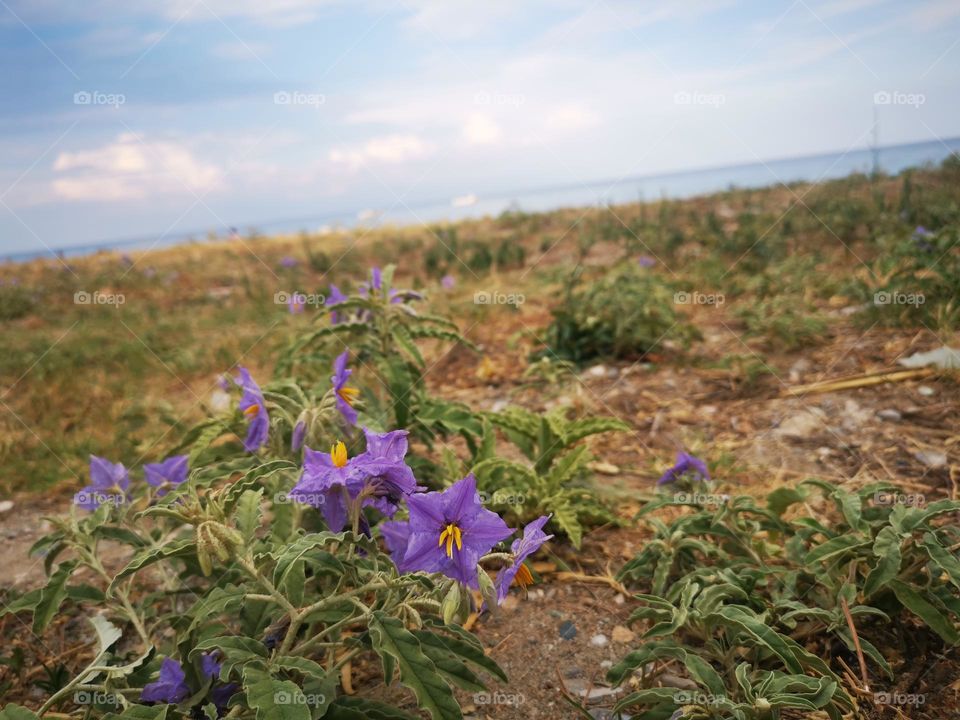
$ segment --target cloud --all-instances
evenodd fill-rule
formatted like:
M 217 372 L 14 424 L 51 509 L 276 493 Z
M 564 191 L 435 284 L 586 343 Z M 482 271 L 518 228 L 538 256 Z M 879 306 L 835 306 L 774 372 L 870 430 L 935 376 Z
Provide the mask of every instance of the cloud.
M 54 161 L 52 170 L 58 175 L 51 184 L 54 194 L 61 199 L 73 201 L 100 201 L 104 202 L 141 199 L 159 195 L 179 195 L 205 192 L 220 179 L 220 170 L 215 166 L 197 159 L 188 148 L 175 142 L 165 141 L 142 140 L 132 133 L 123 133 L 113 142 L 92 149 L 73 152 L 61 152 Z
M 358 169 L 368 164 L 386 165 L 397 164 L 424 158 L 433 153 L 434 147 L 414 134 L 394 134 L 370 139 L 360 147 L 330 150 L 329 159 L 332 163 L 345 166 L 353 170 Z
M 463 128 L 462 136 L 467 143 L 471 145 L 488 145 L 497 143 L 502 139 L 503 133 L 502 129 L 493 119 L 486 115 L 480 114 L 474 114 L 469 117 Z
M 592 128 L 600 124 L 600 119 L 597 114 L 580 105 L 568 105 L 557 108 L 546 116 L 546 126 L 549 131 L 560 134 L 580 131 Z

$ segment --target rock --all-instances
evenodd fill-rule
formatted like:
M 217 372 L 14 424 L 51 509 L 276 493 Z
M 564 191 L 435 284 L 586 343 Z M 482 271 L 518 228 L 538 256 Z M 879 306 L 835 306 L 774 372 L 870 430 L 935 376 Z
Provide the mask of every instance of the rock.
M 960 368 L 960 350 L 945 346 L 941 346 L 940 348 L 927 352 L 916 353 L 907 358 L 900 359 L 899 364 L 905 367 L 912 368 L 918 368 L 930 366 L 934 366 L 945 369 L 954 368 Z
M 609 660 L 603 660 L 605 661 L 601 661 L 600 666 L 603 669 L 608 669 L 612 667 L 613 665 L 613 661 Z
M 11 510 L 14 506 L 13 501 L 9 500 L 0 501 L 0 513 L 5 513 Z
M 492 404 L 491 408 L 491 412 L 499 413 L 506 409 L 509 405 L 509 401 L 504 399 L 498 399 Z
M 608 372 L 606 365 L 600 364 L 590 367 L 586 372 L 586 374 L 591 377 L 598 378 L 602 378 L 606 376 Z
M 891 409 L 884 409 L 877 412 L 877 417 L 883 420 L 894 422 L 899 422 L 902 418 L 901 413 L 895 409 L 889 408 Z
M 609 644 L 609 639 L 605 635 L 601 634 L 598 634 L 591 637 L 590 644 L 596 647 L 605 647 Z
M 559 629 L 560 637 L 566 640 L 572 640 L 577 634 L 577 629 L 573 622 L 567 620 L 560 624 Z
M 917 459 L 927 466 L 935 469 L 945 467 L 947 463 L 947 458 L 946 454 L 938 451 L 917 451 L 914 454 Z
M 610 463 L 601 461 L 588 462 L 588 468 L 600 474 L 612 476 L 620 474 L 620 468 Z
M 922 396 L 927 397 L 932 397 L 935 393 L 935 389 L 925 385 L 918 388 L 918 393 Z
M 774 433 L 785 438 L 805 440 L 810 438 L 821 432 L 825 425 L 822 411 L 811 409 L 801 411 L 783 421 Z
M 618 625 L 613 628 L 611 635 L 613 642 L 618 643 L 629 643 L 633 642 L 636 636 L 635 633 L 625 626 Z
M 614 599 L 614 603 L 618 605 L 623 605 L 625 602 L 625 598 L 622 594 L 618 593 L 615 597 Z
M 697 683 L 687 678 L 681 677 L 668 672 L 664 672 L 658 677 L 663 686 L 684 689 L 696 690 L 698 687 Z
M 858 403 L 851 399 L 846 399 L 844 403 L 843 412 L 842 425 L 845 430 L 850 431 L 857 429 L 865 422 L 871 418 L 871 412 L 867 410 L 862 409 Z
M 797 384 L 801 382 L 803 375 L 810 369 L 810 363 L 808 359 L 804 358 L 800 358 L 791 366 L 788 372 L 789 381 L 792 383 Z

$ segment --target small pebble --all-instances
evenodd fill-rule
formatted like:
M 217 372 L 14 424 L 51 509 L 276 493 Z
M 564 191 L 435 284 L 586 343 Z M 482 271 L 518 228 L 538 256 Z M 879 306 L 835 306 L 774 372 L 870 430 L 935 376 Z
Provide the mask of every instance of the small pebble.
M 606 647 L 609 642 L 608 638 L 602 634 L 598 634 L 593 636 L 590 640 L 590 644 L 596 647 Z
M 925 397 L 929 397 L 934 395 L 935 393 L 934 389 L 928 386 L 921 386 L 917 389 L 919 394 Z
M 559 627 L 559 631 L 560 637 L 566 640 L 572 640 L 577 634 L 577 629 L 573 622 L 566 620 Z
M 4 513 L 10 511 L 14 506 L 13 501 L 9 500 L 0 501 L 0 513 Z
M 880 419 L 895 422 L 901 421 L 902 417 L 901 413 L 895 409 L 884 409 L 877 412 L 877 415 Z

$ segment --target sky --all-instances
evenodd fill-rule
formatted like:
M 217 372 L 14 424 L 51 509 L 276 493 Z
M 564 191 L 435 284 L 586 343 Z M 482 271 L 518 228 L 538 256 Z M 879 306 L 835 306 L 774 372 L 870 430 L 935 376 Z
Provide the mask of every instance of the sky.
M 960 6 L 957 0 L 736 1 L 497 0 L 0 0 L 0 255 L 134 237 L 161 239 L 197 229 L 249 228 L 275 219 L 448 201 L 456 196 L 499 194 L 521 188 L 566 184 L 867 147 L 876 114 L 881 144 L 941 140 L 960 136 Z

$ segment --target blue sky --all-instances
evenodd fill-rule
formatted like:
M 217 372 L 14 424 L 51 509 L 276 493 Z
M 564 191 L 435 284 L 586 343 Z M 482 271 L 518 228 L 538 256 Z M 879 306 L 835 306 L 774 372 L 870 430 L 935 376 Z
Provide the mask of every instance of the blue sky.
M 473 193 L 481 196 L 529 186 L 553 185 L 863 147 L 869 143 L 877 92 L 893 99 L 877 107 L 883 145 L 960 136 L 960 2 L 863 0 L 773 2 L 601 0 L 590 1 L 312 0 L 0 0 L 0 254 L 119 238 L 173 235 L 202 228 L 246 227 L 275 218 L 315 216 L 339 210 L 419 203 Z

